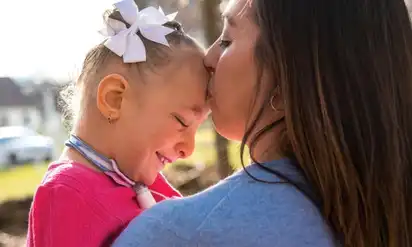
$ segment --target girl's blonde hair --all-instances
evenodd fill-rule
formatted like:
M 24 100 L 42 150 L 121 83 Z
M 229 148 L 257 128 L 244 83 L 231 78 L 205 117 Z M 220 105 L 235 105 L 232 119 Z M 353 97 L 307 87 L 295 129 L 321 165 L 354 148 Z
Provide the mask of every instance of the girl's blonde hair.
M 114 61 L 122 62 L 120 57 L 104 46 L 103 42 L 98 45 L 89 51 L 84 60 L 80 75 L 77 82 L 68 84 L 60 93 L 61 98 L 60 102 L 61 106 L 64 111 L 64 124 L 67 130 L 70 130 L 76 120 L 83 112 L 82 106 L 85 99 L 90 95 L 94 95 L 99 82 L 102 76 L 100 72 L 105 70 L 104 69 Z M 176 21 L 170 21 L 163 25 L 176 30 L 166 36 L 169 43 L 169 47 L 147 40 L 138 30 L 137 34 L 141 39 L 146 49 L 147 60 L 143 63 L 127 64 L 123 64 L 125 65 L 143 72 L 144 69 L 154 70 L 159 69 L 169 64 L 173 59 L 173 52 L 174 48 L 179 48 L 184 47 L 189 48 L 203 52 L 202 46 L 194 39 L 186 33 L 184 31 L 180 23 Z M 123 22 L 128 29 L 130 26 L 121 15 L 119 9 L 107 10 L 103 16 L 105 22 L 107 23 L 109 18 Z

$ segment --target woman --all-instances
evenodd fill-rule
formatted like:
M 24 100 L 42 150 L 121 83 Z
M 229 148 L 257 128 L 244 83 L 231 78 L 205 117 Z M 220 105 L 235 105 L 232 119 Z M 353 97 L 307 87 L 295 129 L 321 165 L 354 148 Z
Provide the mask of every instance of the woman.
M 213 120 L 219 133 L 230 139 L 239 140 L 250 148 L 254 164 L 203 193 L 185 199 L 160 203 L 131 223 L 117 241 L 117 246 L 215 246 L 267 246 L 284 247 L 307 246 L 380 247 L 412 247 L 412 113 L 412 31 L 406 7 L 402 0 L 357 0 L 335 1 L 309 0 L 232 0 L 224 14 L 225 26 L 221 37 L 209 50 L 205 62 L 213 74 L 210 89 L 210 100 Z

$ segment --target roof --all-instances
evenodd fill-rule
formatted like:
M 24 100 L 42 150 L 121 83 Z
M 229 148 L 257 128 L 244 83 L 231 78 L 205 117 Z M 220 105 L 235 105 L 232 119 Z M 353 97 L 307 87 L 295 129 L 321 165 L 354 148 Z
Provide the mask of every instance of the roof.
M 0 77 L 0 107 L 23 106 L 31 106 L 35 105 L 35 99 L 29 95 L 24 94 L 21 89 L 19 85 L 15 83 L 15 81 L 10 78 L 6 77 Z

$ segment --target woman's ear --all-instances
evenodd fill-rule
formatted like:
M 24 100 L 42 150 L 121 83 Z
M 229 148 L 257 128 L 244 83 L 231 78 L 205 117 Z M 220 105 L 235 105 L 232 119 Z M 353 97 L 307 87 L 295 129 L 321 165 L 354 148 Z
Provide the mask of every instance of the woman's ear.
M 118 74 L 110 74 L 103 78 L 99 83 L 97 91 L 96 101 L 97 107 L 103 116 L 110 121 L 116 121 L 120 116 L 120 112 L 123 99 L 124 101 L 125 92 L 129 87 L 128 81 L 122 76 Z
M 281 93 L 281 91 L 280 86 L 276 86 L 276 87 L 273 91 L 272 95 L 270 99 L 270 105 L 272 109 L 273 110 L 277 112 L 282 111 L 284 111 L 284 101 L 283 96 Z

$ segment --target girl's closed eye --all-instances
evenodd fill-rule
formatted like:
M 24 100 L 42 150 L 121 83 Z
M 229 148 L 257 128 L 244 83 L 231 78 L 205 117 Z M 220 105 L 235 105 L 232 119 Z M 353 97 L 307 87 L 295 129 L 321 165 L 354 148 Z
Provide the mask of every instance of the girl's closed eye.
M 177 115 L 173 115 L 173 116 L 175 119 L 182 127 L 186 128 L 190 127 L 189 126 L 186 122 L 182 117 Z

